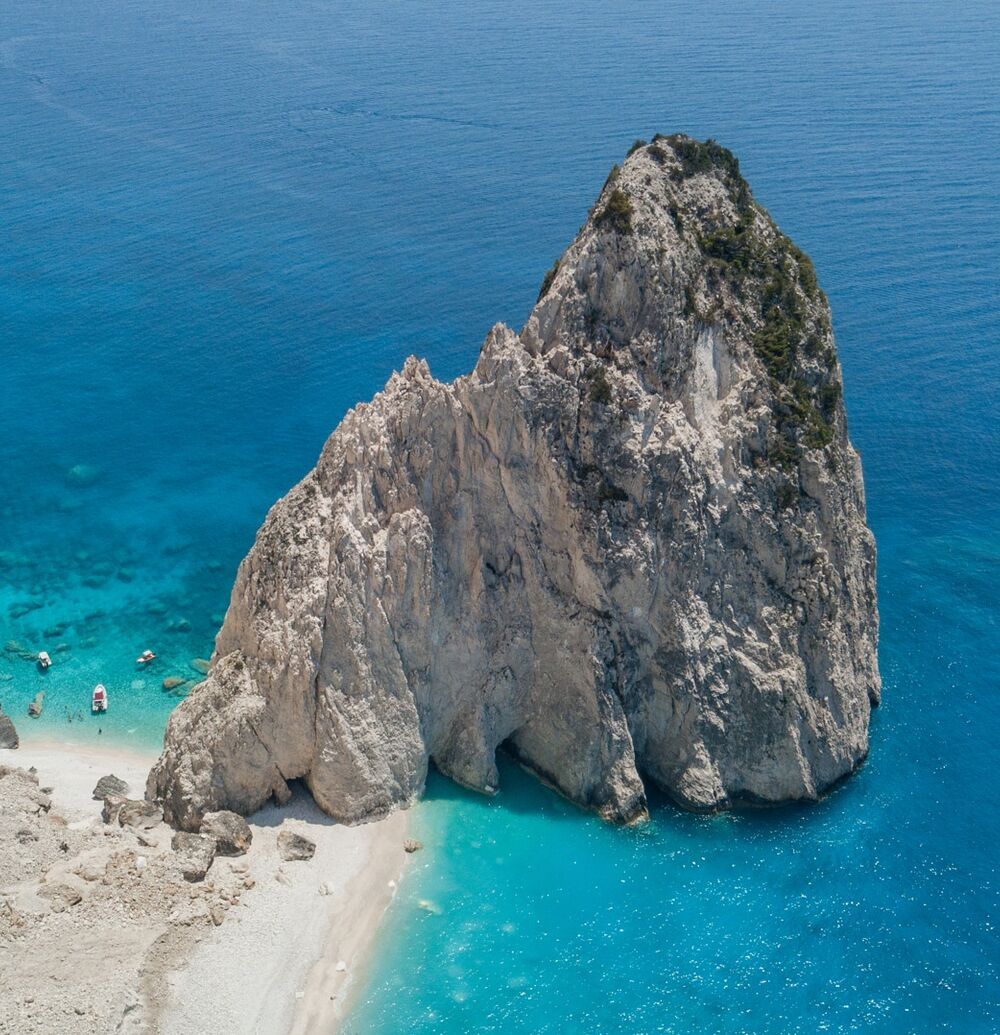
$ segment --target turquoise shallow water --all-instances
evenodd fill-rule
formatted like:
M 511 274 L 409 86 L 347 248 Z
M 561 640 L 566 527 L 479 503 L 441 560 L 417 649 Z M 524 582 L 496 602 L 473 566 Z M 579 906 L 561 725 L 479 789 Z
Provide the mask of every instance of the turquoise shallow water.
M 53 652 L 57 662 L 45 677 L 11 651 L 0 657 L 0 702 L 17 716 L 43 686 L 48 708 L 25 733 L 155 744 L 174 700 L 159 684 L 209 652 L 235 569 L 270 503 L 308 469 L 345 408 L 375 392 L 410 351 L 425 355 L 440 378 L 468 370 L 492 321 L 523 322 L 544 272 L 575 232 L 607 171 L 636 136 L 678 130 L 718 138 L 736 151 L 758 197 L 813 259 L 833 305 L 853 439 L 862 452 L 879 553 L 885 692 L 866 769 L 817 808 L 710 818 L 689 817 L 660 802 L 645 829 L 619 832 L 579 813 L 508 766 L 498 799 L 477 800 L 436 778 L 413 820 L 427 846 L 398 895 L 350 1032 L 993 1031 L 1000 1027 L 996 776 L 1000 755 L 997 577 L 1000 573 L 998 263 L 1000 256 L 1000 104 L 996 52 L 1000 14 L 994 2 L 679 3 L 434 5 L 325 3 L 37 1 L 8 9 L 0 20 L 0 344 L 3 360 L 0 405 L 0 641 Z M 113 695 L 109 716 L 67 723 L 100 678 Z M 137 672 L 132 659 L 147 645 L 162 656 L 151 672 Z M 67 476 L 76 464 L 97 470 L 88 485 Z

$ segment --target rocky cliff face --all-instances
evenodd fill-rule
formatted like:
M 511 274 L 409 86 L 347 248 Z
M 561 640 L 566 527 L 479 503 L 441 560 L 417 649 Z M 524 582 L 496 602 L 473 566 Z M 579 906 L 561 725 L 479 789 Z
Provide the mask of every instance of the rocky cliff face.
M 870 709 L 879 697 L 874 542 L 866 525 L 860 463 L 848 439 L 828 309 L 810 263 L 754 201 L 731 153 L 678 135 L 635 148 L 609 178 L 584 226 L 544 282 L 540 298 L 520 335 L 499 324 L 490 331 L 473 372 L 446 386 L 412 357 L 373 401 L 351 410 L 328 441 L 315 469 L 272 509 L 238 575 L 209 676 L 174 713 L 148 787 L 176 823 L 194 829 L 204 812 L 226 808 L 249 813 L 302 777 L 325 812 L 345 822 L 361 822 L 413 801 L 422 791 L 429 762 L 460 783 L 491 793 L 498 788 L 496 753 L 501 745 L 566 796 L 616 822 L 644 817 L 649 782 L 694 810 L 814 798 L 866 758 Z

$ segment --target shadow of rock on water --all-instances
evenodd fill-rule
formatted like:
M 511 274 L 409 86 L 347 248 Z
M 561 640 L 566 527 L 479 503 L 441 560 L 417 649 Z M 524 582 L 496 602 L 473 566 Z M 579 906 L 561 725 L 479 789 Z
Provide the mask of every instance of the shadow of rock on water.
M 645 781 L 650 815 L 649 822 L 627 827 L 616 827 L 566 799 L 501 750 L 498 754 L 499 792 L 489 796 L 457 784 L 431 764 L 423 801 L 461 805 L 462 809 L 499 810 L 520 815 L 538 816 L 548 822 L 592 822 L 600 827 L 639 837 L 668 835 L 705 846 L 735 838 L 757 843 L 782 842 L 791 832 L 819 831 L 845 809 L 853 808 L 849 799 L 863 793 L 859 780 L 845 780 L 818 802 L 796 802 L 775 806 L 739 805 L 728 810 L 710 813 L 693 812 L 681 807 L 649 781 Z
M 546 821 L 572 821 L 591 820 L 603 824 L 597 815 L 574 804 L 522 767 L 501 749 L 498 753 L 499 789 L 495 795 L 487 795 L 459 784 L 443 773 L 431 761 L 423 800 L 430 802 L 452 802 L 467 807 L 502 810 L 521 814 L 543 816 Z

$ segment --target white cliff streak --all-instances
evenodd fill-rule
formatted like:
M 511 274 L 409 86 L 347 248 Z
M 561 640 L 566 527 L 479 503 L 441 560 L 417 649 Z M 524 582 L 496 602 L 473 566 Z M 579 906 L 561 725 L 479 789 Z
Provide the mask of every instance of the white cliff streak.
M 500 745 L 571 799 L 616 822 L 646 815 L 645 780 L 695 810 L 815 798 L 867 756 L 869 713 L 879 694 L 874 541 L 866 525 L 860 463 L 848 440 L 827 306 L 808 263 L 751 198 L 733 157 L 717 146 L 672 136 L 635 150 L 608 183 L 519 335 L 499 324 L 489 333 L 473 372 L 446 386 L 413 357 L 376 398 L 351 410 L 325 445 L 316 468 L 271 510 L 237 577 L 208 678 L 176 709 L 147 789 L 177 824 L 193 829 L 208 810 L 252 811 L 302 777 L 322 809 L 344 822 L 362 822 L 411 803 L 423 789 L 429 762 L 464 785 L 492 793 L 499 785 L 495 756 Z

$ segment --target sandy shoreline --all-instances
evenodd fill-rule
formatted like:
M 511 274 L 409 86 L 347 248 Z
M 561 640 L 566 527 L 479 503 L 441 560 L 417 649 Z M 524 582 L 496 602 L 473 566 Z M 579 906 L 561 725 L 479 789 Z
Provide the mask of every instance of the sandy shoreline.
M 218 1035 L 240 1035 L 244 1033 L 312 1032 L 333 1033 L 348 986 L 366 963 L 380 920 L 394 893 L 388 882 L 398 882 L 402 875 L 407 816 L 397 812 L 382 822 L 360 827 L 341 827 L 322 815 L 305 793 L 300 793 L 284 808 L 266 807 L 249 820 L 254 833 L 252 872 L 259 883 L 243 898 L 246 906 L 196 948 L 186 967 L 168 977 L 170 992 L 159 1024 L 163 1035 L 188 1035 L 195 1030 L 209 1030 Z M 303 833 L 318 845 L 312 861 L 283 863 L 277 855 L 276 836 L 282 826 Z M 335 969 L 342 960 L 347 970 Z
M 52 800 L 67 818 L 75 820 L 92 817 L 96 808 L 99 817 L 100 803 L 93 801 L 92 792 L 99 777 L 114 773 L 130 785 L 130 797 L 141 797 L 144 791 L 146 775 L 157 756 L 155 752 L 121 747 L 87 744 L 70 740 L 53 739 L 22 740 L 18 749 L 0 751 L 0 764 L 24 768 L 35 767 L 39 772 L 40 781 L 43 786 L 53 786 Z
M 299 789 L 287 807 L 267 807 L 249 819 L 254 841 L 248 854 L 238 859 L 217 858 L 203 883 L 180 888 L 182 909 L 168 903 L 144 925 L 140 908 L 131 941 L 122 942 L 122 980 L 129 962 L 135 967 L 138 1003 L 121 1003 L 128 1022 L 165 1035 L 184 1035 L 201 1030 L 226 1033 L 334 1032 L 369 957 L 378 926 L 403 874 L 408 817 L 398 812 L 380 822 L 357 827 L 340 826 L 318 811 L 307 792 Z M 76 875 L 74 857 L 40 859 L 36 883 L 61 879 L 79 886 L 84 902 L 53 917 L 26 913 L 28 934 L 7 945 L 0 937 L 0 971 L 5 950 L 15 954 L 20 970 L 38 974 L 29 998 L 12 982 L 0 981 L 0 1017 L 21 1018 L 17 1031 L 46 1031 L 68 995 L 65 975 L 61 975 L 48 1003 L 46 975 L 53 945 L 43 935 L 54 923 L 66 927 L 60 942 L 80 940 L 67 954 L 79 956 L 121 928 L 119 897 L 130 894 L 129 882 L 149 884 L 172 861 L 169 830 L 151 831 L 149 848 L 137 844 L 129 831 L 106 829 L 91 793 L 98 778 L 112 772 L 130 785 L 129 797 L 140 798 L 154 754 L 115 746 L 28 740 L 17 751 L 0 750 L 0 765 L 37 769 L 39 788 L 51 788 L 52 810 L 36 822 L 50 822 L 59 814 L 75 839 L 71 849 L 87 860 L 102 852 L 115 862 L 126 857 L 125 892 L 106 887 L 108 880 L 87 885 Z M 310 861 L 282 862 L 276 844 L 280 829 L 291 829 L 315 842 L 316 854 Z M 113 1031 L 117 1027 L 95 1008 L 82 1017 L 69 1013 L 60 1031 Z M 16 887 L 0 876 L 0 904 L 40 901 L 27 887 L 22 863 Z M 113 991 L 102 987 L 99 975 L 69 971 L 82 1003 Z M 136 873 L 136 853 L 150 856 Z

